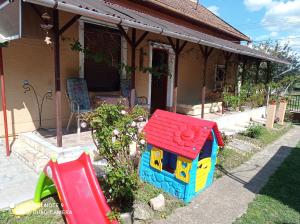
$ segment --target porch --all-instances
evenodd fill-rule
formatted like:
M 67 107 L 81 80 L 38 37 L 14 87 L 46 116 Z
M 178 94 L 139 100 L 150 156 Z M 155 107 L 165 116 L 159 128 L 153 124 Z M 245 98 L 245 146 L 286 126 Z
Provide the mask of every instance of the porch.
M 67 3 L 60 1 L 46 1 L 42 4 L 38 1 L 28 1 L 29 3 L 23 4 L 24 12 L 28 17 L 23 16 L 24 24 L 28 25 L 29 19 L 34 22 L 27 26 L 29 35 L 13 42 L 3 52 L 6 70 L 11 83 L 21 82 L 28 80 L 43 91 L 50 89 L 56 101 L 46 103 L 44 116 L 45 128 L 54 128 L 55 132 L 46 142 L 53 151 L 65 152 L 70 142 L 68 136 L 63 134 L 63 129 L 66 125 L 70 112 L 70 107 L 64 93 L 67 79 L 73 77 L 86 79 L 91 98 L 95 98 L 110 95 L 127 97 L 131 107 L 138 103 L 140 99 L 146 99 L 144 103 L 151 110 L 158 109 L 166 109 L 179 112 L 180 104 L 196 106 L 188 101 L 197 102 L 197 114 L 204 118 L 206 112 L 210 112 L 205 107 L 209 94 L 219 93 L 225 85 L 233 85 L 233 92 L 236 88 L 237 76 L 237 69 L 240 64 L 262 62 L 272 61 L 278 63 L 288 63 L 280 59 L 221 38 L 192 29 L 187 25 L 178 21 L 174 22 L 153 10 L 148 13 L 137 11 L 123 5 L 114 4 L 113 13 L 110 4 L 103 1 L 90 7 L 82 7 L 71 1 Z M 12 123 L 13 128 L 8 128 L 7 119 L 4 123 L 7 138 L 9 131 L 14 135 L 26 130 L 19 127 L 25 114 L 31 129 L 38 129 L 38 115 L 35 110 L 36 105 L 25 96 L 22 88 L 15 90 L 12 84 L 9 89 L 11 102 L 8 110 L 12 111 L 10 119 L 14 119 L 16 109 L 19 114 Z M 84 54 L 85 47 L 88 42 L 91 49 L 96 45 L 111 54 L 110 64 L 115 63 L 124 66 L 122 72 L 117 72 L 116 67 L 110 66 L 110 70 L 106 70 L 92 61 L 88 61 Z M 113 51 L 106 46 L 108 42 L 105 35 L 98 38 L 103 41 L 90 41 L 89 34 L 95 34 L 95 30 L 114 35 L 113 39 L 116 40 L 117 52 Z M 51 30 L 52 37 L 46 35 L 46 40 L 51 39 L 53 48 L 41 42 L 45 35 L 45 30 L 40 29 L 41 24 L 45 25 L 47 22 L 53 26 Z M 23 61 L 19 70 L 15 70 L 12 66 L 15 61 Z M 6 118 L 5 96 L 3 93 L 3 113 Z M 100 80 L 93 78 L 99 73 L 105 73 Z M 79 42 L 71 42 L 61 40 L 70 40 L 79 38 Z M 72 144 L 80 144 L 81 140 L 77 142 L 71 140 Z M 45 79 L 40 79 L 39 74 L 44 74 Z M 70 139 L 79 137 L 70 134 Z M 218 109 L 221 101 L 216 100 Z M 110 46 L 115 44 L 109 39 Z M 46 22 L 44 12 L 48 14 Z M 52 144 L 56 140 L 56 149 Z M 24 52 L 25 56 L 21 54 L 15 52 Z M 2 79 L 5 72 L 1 71 Z M 153 75 L 160 72 L 159 76 Z M 92 140 L 87 137 L 87 142 Z M 45 66 L 37 66 L 38 63 Z M 270 81 L 268 76 L 266 82 Z M 8 155 L 10 150 L 7 148 Z

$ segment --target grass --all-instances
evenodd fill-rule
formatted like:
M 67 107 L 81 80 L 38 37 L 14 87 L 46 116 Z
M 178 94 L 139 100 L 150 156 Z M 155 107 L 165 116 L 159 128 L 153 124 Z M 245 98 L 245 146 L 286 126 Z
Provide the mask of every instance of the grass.
M 228 147 L 223 148 L 225 149 L 219 151 L 216 173 L 215 174 L 215 178 L 219 178 L 224 175 L 224 170 L 229 171 L 248 161 L 257 151 L 253 151 L 245 153 Z M 292 128 L 291 123 L 287 123 L 283 126 L 275 124 L 274 129 L 269 130 L 262 126 L 262 131 L 260 135 L 256 138 L 251 138 L 242 133 L 235 136 L 235 138 L 245 141 L 250 142 L 262 149 L 262 148 L 276 140 Z
M 243 163 L 249 160 L 253 154 L 254 153 L 244 153 L 231 148 L 225 147 L 224 149 L 219 152 L 217 164 L 218 165 L 215 174 L 215 178 L 219 178 L 224 175 L 221 169 L 228 170 L 226 171 L 231 170 L 237 167 Z
M 154 217 L 157 218 L 165 218 L 173 212 L 176 208 L 183 207 L 184 203 L 180 200 L 176 198 L 171 196 L 160 189 L 156 188 L 151 185 L 147 183 L 142 183 L 141 186 L 136 193 L 135 198 L 136 202 L 145 203 L 143 204 L 148 204 L 150 200 L 151 199 L 159 195 L 159 194 L 163 194 L 165 198 L 165 210 L 161 212 L 155 211 L 155 213 Z
M 62 214 L 57 202 L 57 199 L 52 197 L 43 200 L 44 207 L 39 210 L 29 215 L 18 217 L 14 215 L 9 211 L 0 211 L 0 223 L 3 224 L 13 224 L 17 223 L 28 224 L 63 224 L 65 223 L 63 218 L 61 214 Z
M 274 129 L 272 129 L 270 130 L 264 127 L 260 136 L 256 138 L 251 138 L 242 133 L 237 135 L 236 138 L 250 142 L 258 146 L 263 147 L 271 143 L 280 137 L 292 128 L 292 124 L 290 123 L 285 123 L 285 125 L 283 126 L 276 124 L 274 125 Z
M 291 154 L 287 158 L 280 167 L 270 179 L 263 189 L 253 202 L 249 205 L 247 213 L 245 214 L 234 223 L 239 224 L 247 224 L 280 223 L 293 224 L 300 223 L 300 171 L 300 141 L 298 146 L 292 150 Z

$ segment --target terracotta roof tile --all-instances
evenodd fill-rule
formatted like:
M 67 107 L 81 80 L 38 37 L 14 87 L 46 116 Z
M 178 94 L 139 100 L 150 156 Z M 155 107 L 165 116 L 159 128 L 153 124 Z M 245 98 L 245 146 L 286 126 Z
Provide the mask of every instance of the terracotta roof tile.
M 235 36 L 241 39 L 241 40 L 245 40 L 249 41 L 251 39 L 250 38 L 229 24 L 200 4 L 197 5 L 196 3 L 191 1 L 192 0 L 144 0 L 145 2 L 149 2 L 156 5 L 166 8 L 191 18 L 213 27 L 224 31 L 225 32 Z

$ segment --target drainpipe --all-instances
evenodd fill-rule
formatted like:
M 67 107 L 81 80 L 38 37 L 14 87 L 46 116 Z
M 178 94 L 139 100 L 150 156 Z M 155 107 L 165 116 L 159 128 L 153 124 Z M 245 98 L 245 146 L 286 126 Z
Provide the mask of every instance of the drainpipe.
M 3 57 L 2 53 L 2 49 L 0 46 L 0 73 L 1 85 L 2 103 L 2 107 L 4 123 L 5 136 L 6 152 L 6 156 L 9 156 L 10 154 L 10 149 L 8 133 L 7 115 L 6 102 L 5 85 L 4 74 Z

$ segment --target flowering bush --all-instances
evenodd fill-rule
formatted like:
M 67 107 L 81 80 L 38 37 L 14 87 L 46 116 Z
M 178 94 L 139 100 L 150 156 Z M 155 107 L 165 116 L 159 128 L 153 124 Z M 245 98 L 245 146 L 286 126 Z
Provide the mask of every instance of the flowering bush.
M 137 169 L 138 163 L 135 163 L 136 157 L 130 154 L 130 148 L 136 144 L 137 150 L 136 155 L 140 155 L 144 147 L 145 143 L 140 125 L 146 119 L 147 115 L 146 111 L 142 108 L 137 106 L 130 110 L 130 109 L 120 103 L 116 105 L 108 104 L 103 104 L 94 111 L 85 117 L 93 129 L 93 135 L 96 140 L 97 146 L 100 156 L 108 162 L 105 179 L 100 180 L 105 194 L 109 202 L 113 205 L 120 207 L 120 205 L 127 205 L 133 202 L 133 193 L 137 186 Z

